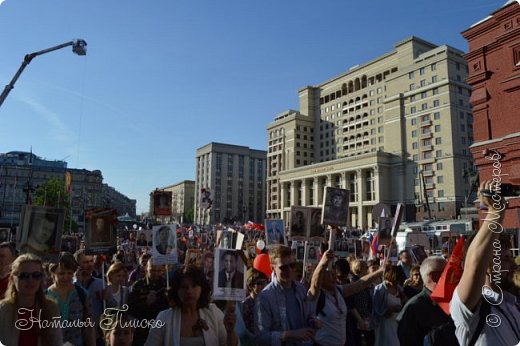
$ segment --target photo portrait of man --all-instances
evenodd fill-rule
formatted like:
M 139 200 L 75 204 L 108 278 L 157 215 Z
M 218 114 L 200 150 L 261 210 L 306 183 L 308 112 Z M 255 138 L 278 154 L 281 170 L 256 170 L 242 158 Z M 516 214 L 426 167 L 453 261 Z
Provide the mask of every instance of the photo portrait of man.
M 325 194 L 325 200 L 323 210 L 323 217 L 322 224 L 327 225 L 346 226 L 348 222 L 349 191 L 344 189 L 328 187 L 326 187 Z
M 379 240 L 387 240 L 389 241 L 391 237 L 391 232 L 392 228 L 393 218 L 387 217 L 380 217 L 379 221 Z
M 61 234 L 63 226 L 63 210 L 58 210 L 58 212 L 39 210 L 32 208 L 29 212 L 29 220 L 28 229 L 24 228 L 24 232 L 27 232 L 23 239 L 25 239 L 21 247 L 22 252 L 30 252 L 41 256 L 50 253 L 57 253 L 61 250 L 57 247 L 61 238 Z
M 267 240 L 267 244 L 271 245 L 278 244 L 285 244 L 285 242 L 283 230 L 283 220 L 266 220 Z
M 173 249 L 173 246 L 171 245 L 170 238 L 170 227 L 168 226 L 162 226 L 156 231 L 155 238 L 155 249 L 159 254 L 164 255 L 170 254 Z
M 90 239 L 92 244 L 99 243 L 106 243 L 111 241 L 111 237 L 112 227 L 111 223 L 112 217 L 111 215 L 101 215 L 97 216 L 93 216 L 90 223 L 91 238 Z
M 228 251 L 224 251 L 220 258 L 220 267 L 223 268 L 219 270 L 218 277 L 218 287 L 233 288 L 244 289 L 244 275 L 240 268 L 243 268 L 242 260 L 239 256 L 238 251 L 226 250 Z
M 304 259 L 304 250 L 305 250 L 304 246 L 297 246 L 296 259 L 300 261 L 303 261 Z
M 308 258 L 306 258 L 310 261 L 314 261 L 317 260 L 317 251 L 315 246 L 310 246 L 308 250 Z
M 136 245 L 140 247 L 149 245 L 148 244 L 148 242 L 146 238 L 146 233 L 144 232 L 139 232 L 137 238 Z
M 306 208 L 302 208 L 292 207 L 291 210 L 291 222 L 290 233 L 291 237 L 305 237 L 306 215 Z
M 323 237 L 323 234 L 325 230 L 321 223 L 321 212 L 322 212 L 321 208 L 311 208 L 310 225 L 309 230 L 310 228 L 310 232 L 308 236 L 311 238 L 316 237 Z

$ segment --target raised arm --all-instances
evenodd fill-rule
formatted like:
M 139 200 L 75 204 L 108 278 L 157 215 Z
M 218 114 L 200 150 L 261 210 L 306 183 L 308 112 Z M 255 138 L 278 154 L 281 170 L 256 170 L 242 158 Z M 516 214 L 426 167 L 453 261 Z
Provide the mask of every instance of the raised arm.
M 480 301 L 482 290 L 493 253 L 493 249 L 494 241 L 498 239 L 499 235 L 503 230 L 502 222 L 506 207 L 506 203 L 502 198 L 495 194 L 492 198 L 481 195 L 483 190 L 493 191 L 497 188 L 493 182 L 488 180 L 481 183 L 478 194 L 480 202 L 488 208 L 485 212 L 485 217 L 480 228 L 475 236 L 468 249 L 465 257 L 463 274 L 457 287 L 457 292 L 461 300 L 468 309 L 474 311 Z
M 384 267 L 380 267 L 376 272 L 366 274 L 357 281 L 353 283 L 342 285 L 343 296 L 346 298 L 361 291 L 365 288 L 369 286 L 373 281 L 382 275 L 384 271 Z
M 329 249 L 323 253 L 323 255 L 313 273 L 311 279 L 309 290 L 309 296 L 313 299 L 318 297 L 321 286 L 323 271 L 326 270 L 329 263 L 334 257 L 334 252 Z

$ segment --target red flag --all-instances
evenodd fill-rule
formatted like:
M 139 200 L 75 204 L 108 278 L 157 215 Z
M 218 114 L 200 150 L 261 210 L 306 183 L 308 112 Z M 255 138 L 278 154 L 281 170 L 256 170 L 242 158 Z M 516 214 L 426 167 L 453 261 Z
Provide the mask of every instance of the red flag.
M 455 289 L 459 282 L 463 271 L 461 264 L 463 255 L 464 239 L 462 236 L 457 242 L 440 278 L 434 291 L 432 292 L 431 297 L 442 309 L 448 316 L 450 313 L 449 306 Z
M 376 232 L 374 237 L 373 238 L 371 243 L 372 257 L 375 258 L 376 258 L 377 253 L 379 245 L 378 240 L 378 232 Z

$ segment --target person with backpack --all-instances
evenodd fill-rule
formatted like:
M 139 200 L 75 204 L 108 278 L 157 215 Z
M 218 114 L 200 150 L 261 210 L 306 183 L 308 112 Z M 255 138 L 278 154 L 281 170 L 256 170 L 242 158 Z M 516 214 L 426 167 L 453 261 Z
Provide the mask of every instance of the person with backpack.
M 345 345 L 346 339 L 346 326 L 347 307 L 345 298 L 359 292 L 370 285 L 371 282 L 382 274 L 383 270 L 381 269 L 373 273 L 365 275 L 356 282 L 343 285 L 337 285 L 336 280 L 336 274 L 334 268 L 328 269 L 329 262 L 334 259 L 334 254 L 332 250 L 325 251 L 312 276 L 308 294 L 311 299 L 315 299 L 316 303 L 316 319 L 319 321 L 314 340 L 317 345 L 337 346 L 341 346 Z
M 54 263 L 50 264 L 49 269 L 54 279 L 54 283 L 47 289 L 47 296 L 53 299 L 58 303 L 61 319 L 66 328 L 62 328 L 63 338 L 63 342 L 69 342 L 76 346 L 92 346 L 96 345 L 95 323 L 91 315 L 90 308 L 91 301 L 87 291 L 81 287 L 73 283 L 73 276 L 79 266 L 73 255 L 67 252 L 62 252 L 58 264 Z M 82 328 L 77 327 L 78 322 L 81 322 Z
M 401 346 L 410 346 L 423 345 L 424 339 L 427 338 L 429 344 L 433 345 L 454 346 L 458 345 L 455 335 L 455 328 L 450 318 L 431 298 L 431 294 L 436 287 L 439 279 L 446 265 L 446 260 L 440 256 L 432 256 L 425 259 L 420 266 L 420 272 L 422 280 L 424 284 L 422 291 L 410 299 L 405 305 L 397 317 L 398 325 L 397 333 Z

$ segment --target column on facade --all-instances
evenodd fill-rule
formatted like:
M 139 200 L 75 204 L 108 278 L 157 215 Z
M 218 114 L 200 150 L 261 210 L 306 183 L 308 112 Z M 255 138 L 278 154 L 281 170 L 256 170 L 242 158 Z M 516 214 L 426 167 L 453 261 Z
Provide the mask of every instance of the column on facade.
M 282 218 L 283 218 L 286 201 L 286 183 L 284 182 L 280 182 L 280 204 L 279 206 L 280 210 L 280 214 Z
M 341 188 L 345 189 L 349 189 L 349 184 L 347 176 L 348 178 L 348 176 L 346 171 L 344 171 L 340 173 L 341 181 Z
M 363 228 L 365 222 L 364 221 L 364 212 L 363 208 L 364 192 L 364 187 L 363 170 L 359 169 L 356 170 L 357 178 L 357 185 L 358 199 L 357 203 L 358 217 L 357 223 L 359 228 Z
M 319 206 L 322 202 L 323 196 L 323 190 L 321 186 L 320 185 L 320 177 L 318 176 L 316 177 L 314 177 L 314 204 L 315 206 Z
M 382 199 L 380 187 L 380 176 L 381 170 L 378 166 L 374 166 L 373 168 L 374 180 L 374 184 L 375 200 L 377 203 L 381 202 Z
M 326 182 L 326 186 L 333 187 L 333 176 L 332 174 L 328 174 L 326 177 L 327 181 Z
M 310 198 L 309 183 L 308 179 L 303 179 L 302 182 L 302 206 L 306 206 L 310 205 Z
M 294 180 L 290 182 L 290 197 L 289 206 L 293 206 L 297 205 L 297 182 L 298 181 Z

